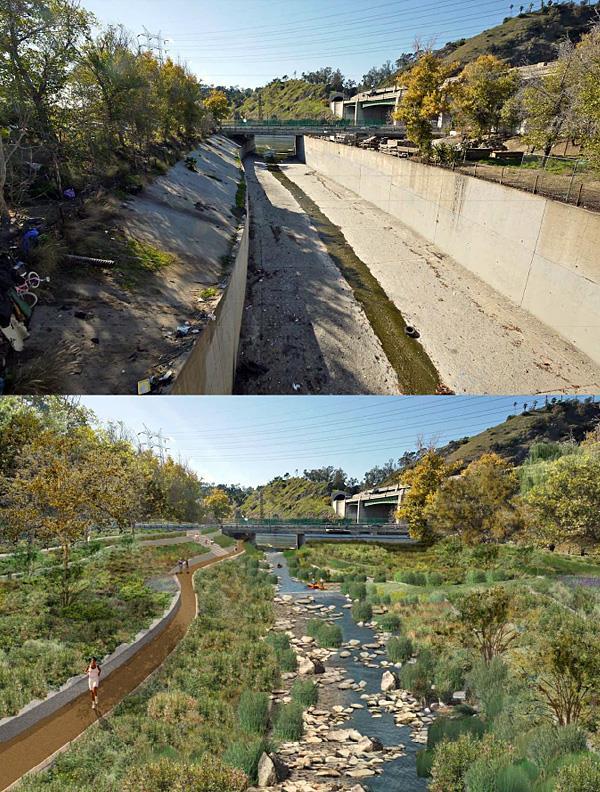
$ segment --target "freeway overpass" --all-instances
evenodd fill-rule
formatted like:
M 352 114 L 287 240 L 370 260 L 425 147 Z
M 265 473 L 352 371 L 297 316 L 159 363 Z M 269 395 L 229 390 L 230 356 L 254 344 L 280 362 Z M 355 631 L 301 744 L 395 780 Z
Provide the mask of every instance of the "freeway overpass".
M 240 522 L 224 524 L 221 529 L 224 534 L 236 539 L 250 540 L 261 546 L 299 548 L 307 541 L 348 542 L 364 542 L 388 544 L 407 544 L 412 542 L 409 536 L 405 525 L 373 521 L 361 523 L 346 521 L 339 521 L 335 523 L 316 520 L 281 521 L 273 520 L 245 520 Z

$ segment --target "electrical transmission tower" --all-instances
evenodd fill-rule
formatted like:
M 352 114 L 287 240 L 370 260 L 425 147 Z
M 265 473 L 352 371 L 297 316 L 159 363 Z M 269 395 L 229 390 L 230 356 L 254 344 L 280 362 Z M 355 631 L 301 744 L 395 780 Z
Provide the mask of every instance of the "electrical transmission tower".
M 138 436 L 142 436 L 146 438 L 145 443 L 140 440 L 140 447 L 152 451 L 157 450 L 162 464 L 164 464 L 167 453 L 168 455 L 169 449 L 166 444 L 167 439 L 163 434 L 162 429 L 155 433 L 144 424 L 144 431 L 138 432 Z
M 162 37 L 161 30 L 156 34 L 151 34 L 145 26 L 143 29 L 144 33 L 138 34 L 138 43 L 141 39 L 145 39 L 145 45 L 144 49 L 148 52 L 156 52 L 160 65 L 163 66 L 165 57 L 168 53 L 165 46 L 169 40 Z M 140 43 L 140 49 L 143 47 Z

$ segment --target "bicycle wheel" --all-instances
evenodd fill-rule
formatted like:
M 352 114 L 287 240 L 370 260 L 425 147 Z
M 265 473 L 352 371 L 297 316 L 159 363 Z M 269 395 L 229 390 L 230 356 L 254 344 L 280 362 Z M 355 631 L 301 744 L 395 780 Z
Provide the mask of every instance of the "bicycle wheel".
M 32 308 L 36 306 L 38 302 L 38 297 L 33 292 L 26 291 L 18 293 L 19 298 L 24 301 Z
M 41 278 L 37 273 L 32 271 L 33 272 L 29 272 L 25 279 L 29 289 L 38 289 L 41 283 Z

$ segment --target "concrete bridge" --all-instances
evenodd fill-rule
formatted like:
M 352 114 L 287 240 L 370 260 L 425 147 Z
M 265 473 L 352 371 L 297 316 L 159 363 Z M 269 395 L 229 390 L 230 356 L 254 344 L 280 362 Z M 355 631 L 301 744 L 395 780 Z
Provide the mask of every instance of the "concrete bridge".
M 390 137 L 403 137 L 403 131 L 398 127 L 387 125 L 383 122 L 379 121 L 371 123 L 354 124 L 347 120 L 317 121 L 311 119 L 300 121 L 257 120 L 237 121 L 223 124 L 221 128 L 222 133 L 239 144 L 242 149 L 240 154 L 242 158 L 251 152 L 255 150 L 255 137 L 274 136 L 294 137 L 296 155 L 302 162 L 304 159 L 304 135 L 311 135 L 332 139 L 337 134 L 356 134 L 365 137 L 371 136 Z
M 299 548 L 307 541 L 348 542 L 365 542 L 391 544 L 403 544 L 412 543 L 405 525 L 380 522 L 351 523 L 342 521 L 335 523 L 326 523 L 322 521 L 299 521 L 249 520 L 222 526 L 222 533 L 233 538 L 254 541 L 257 545 L 282 548 Z

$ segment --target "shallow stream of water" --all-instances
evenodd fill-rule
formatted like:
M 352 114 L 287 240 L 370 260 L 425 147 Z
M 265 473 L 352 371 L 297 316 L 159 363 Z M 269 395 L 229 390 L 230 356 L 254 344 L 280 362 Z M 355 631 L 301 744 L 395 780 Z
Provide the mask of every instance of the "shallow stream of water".
M 386 746 L 404 745 L 405 755 L 381 765 L 382 774 L 361 780 L 361 784 L 371 792 L 424 792 L 427 788 L 426 780 L 416 777 L 416 751 L 424 747 L 411 739 L 409 727 L 396 725 L 392 714 L 383 712 L 381 718 L 374 718 L 366 706 L 362 709 L 355 710 L 354 714 L 341 728 L 355 728 L 362 734 L 377 738 Z M 308 590 L 304 584 L 291 578 L 285 558 L 282 553 L 271 552 L 266 554 L 279 578 L 279 594 L 301 597 L 313 596 L 318 604 L 333 605 L 342 618 L 334 619 L 342 630 L 344 642 L 355 639 L 364 644 L 373 643 L 376 639 L 375 631 L 367 627 L 358 627 L 352 618 L 349 608 L 342 607 L 348 602 L 341 593 Z M 361 691 L 349 690 L 347 702 L 364 704 L 360 697 L 361 693 L 379 693 L 383 668 L 370 668 L 349 658 L 334 657 L 329 662 L 347 670 L 348 676 L 357 682 L 364 680 L 367 686 Z

